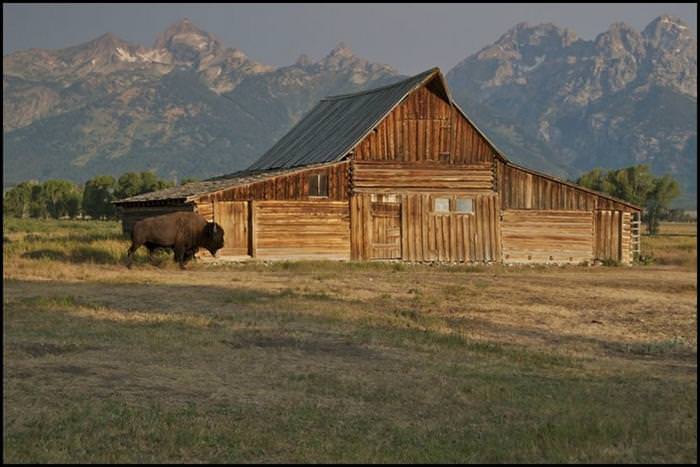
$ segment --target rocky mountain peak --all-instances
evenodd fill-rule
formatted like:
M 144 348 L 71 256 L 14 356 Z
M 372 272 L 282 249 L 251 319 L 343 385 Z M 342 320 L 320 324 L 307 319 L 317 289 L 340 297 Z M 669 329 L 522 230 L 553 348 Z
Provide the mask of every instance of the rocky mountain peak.
M 155 50 L 165 49 L 172 53 L 176 61 L 181 62 L 196 62 L 201 56 L 209 53 L 213 53 L 223 48 L 221 42 L 213 35 L 197 27 L 189 19 L 185 18 L 170 26 L 157 36 L 154 46 Z
M 637 58 L 645 56 L 645 46 L 643 36 L 635 29 L 623 22 L 617 22 L 610 25 L 609 30 L 598 35 L 594 42 L 596 48 L 606 56 L 613 57 L 620 57 L 625 54 L 633 54 Z
M 353 57 L 353 53 L 351 49 L 347 45 L 347 44 L 343 42 L 339 42 L 330 52 L 327 57 Z
M 130 43 L 122 39 L 110 32 L 108 32 L 91 41 L 88 42 L 82 46 L 78 46 L 75 48 L 80 48 L 84 50 L 91 49 L 100 52 L 105 52 L 110 53 L 114 51 L 118 48 L 125 50 L 130 49 L 135 49 L 139 47 L 138 45 Z
M 522 22 L 517 24 L 503 35 L 494 45 L 509 45 L 516 49 L 528 46 L 538 46 L 550 43 L 552 45 L 565 46 L 569 45 L 578 39 L 576 35 L 571 31 L 565 28 L 561 28 L 552 23 L 543 23 L 533 26 L 525 22 Z
M 642 36 L 649 41 L 650 45 L 656 48 L 668 48 L 685 43 L 696 42 L 687 24 L 679 18 L 666 15 L 662 15 L 651 22 L 642 32 Z

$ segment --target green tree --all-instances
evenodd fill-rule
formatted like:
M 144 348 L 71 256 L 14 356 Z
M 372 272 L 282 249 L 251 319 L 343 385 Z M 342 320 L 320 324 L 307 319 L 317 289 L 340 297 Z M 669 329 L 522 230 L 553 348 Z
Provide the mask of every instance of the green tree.
M 159 179 L 156 175 L 151 172 L 146 171 L 141 173 L 133 172 L 126 173 L 119 177 L 115 194 L 116 199 L 121 199 L 166 188 L 173 186 L 171 182 Z
M 141 189 L 142 187 L 142 178 L 140 173 L 133 172 L 129 172 L 120 176 L 118 180 L 115 195 L 116 199 L 121 199 L 137 195 L 142 193 Z
M 604 191 L 603 186 L 603 182 L 605 173 L 602 169 L 598 168 L 594 168 L 594 169 L 584 174 L 574 182 L 581 186 L 594 190 L 599 191 Z
M 32 199 L 32 187 L 38 184 L 33 181 L 26 181 L 20 183 L 5 193 L 3 199 L 3 209 L 5 214 L 16 217 L 24 218 L 29 216 Z
M 83 193 L 83 200 L 82 204 L 85 214 L 97 219 L 112 218 L 116 217 L 116 210 L 112 202 L 115 198 L 116 181 L 112 176 L 104 175 L 102 176 L 97 176 L 86 182 Z
M 39 184 L 36 184 L 31 187 L 30 213 L 30 217 L 37 218 L 48 218 L 48 213 L 47 204 L 44 190 L 43 189 L 43 185 Z
M 680 188 L 678 183 L 668 174 L 654 180 L 654 186 L 649 195 L 646 205 L 646 212 L 643 218 L 650 235 L 657 235 L 660 218 L 665 214 L 669 207 L 670 202 L 680 194 Z
M 42 184 L 42 195 L 46 210 L 49 216 L 57 219 L 67 215 L 74 217 L 78 214 L 80 205 L 80 196 L 78 187 L 72 182 L 65 180 L 48 180 Z
M 65 201 L 66 209 L 66 213 L 71 219 L 75 219 L 82 211 L 82 191 L 76 186 L 74 191 L 69 194 Z
M 614 196 L 640 206 L 644 205 L 650 193 L 654 188 L 655 177 L 651 173 L 648 165 L 643 164 L 608 172 L 606 179 L 607 184 L 603 182 L 603 190 Z

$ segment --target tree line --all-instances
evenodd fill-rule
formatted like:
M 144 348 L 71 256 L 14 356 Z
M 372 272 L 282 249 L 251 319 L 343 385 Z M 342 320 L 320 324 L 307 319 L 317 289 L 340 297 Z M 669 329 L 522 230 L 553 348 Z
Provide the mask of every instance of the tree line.
M 645 225 L 649 234 L 654 235 L 658 233 L 659 224 L 661 220 L 671 220 L 684 218 L 682 210 L 670 209 L 670 202 L 680 194 L 680 187 L 677 181 L 669 175 L 665 175 L 658 177 L 652 174 L 648 165 L 642 164 L 615 170 L 604 171 L 598 168 L 592 170 L 584 174 L 576 180 L 576 184 L 598 191 L 602 192 L 637 205 L 643 208 L 642 221 Z
M 98 219 L 117 219 L 117 213 L 112 201 L 175 186 L 174 183 L 160 178 L 151 172 L 128 172 L 117 178 L 107 175 L 99 175 L 80 185 L 67 180 L 48 180 L 42 183 L 35 181 L 24 181 L 3 194 L 3 214 L 21 218 L 57 218 L 87 216 Z M 186 178 L 181 181 L 180 185 L 194 181 L 194 179 Z

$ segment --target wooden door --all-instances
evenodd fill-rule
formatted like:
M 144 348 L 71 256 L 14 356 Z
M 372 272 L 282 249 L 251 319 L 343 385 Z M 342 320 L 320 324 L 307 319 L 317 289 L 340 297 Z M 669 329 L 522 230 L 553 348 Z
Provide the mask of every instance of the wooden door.
M 370 242 L 370 258 L 375 259 L 397 259 L 401 258 L 401 202 L 371 202 L 371 222 L 372 228 Z
M 221 201 L 213 203 L 214 212 L 213 219 L 224 228 L 224 247 L 218 253 L 218 255 L 227 256 L 237 256 L 248 255 L 249 234 L 248 205 L 248 201 Z

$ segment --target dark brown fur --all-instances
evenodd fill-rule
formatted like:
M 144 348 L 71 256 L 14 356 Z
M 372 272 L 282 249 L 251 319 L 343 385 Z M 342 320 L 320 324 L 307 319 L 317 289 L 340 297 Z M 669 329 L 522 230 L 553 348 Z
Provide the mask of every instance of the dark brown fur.
M 206 248 L 214 256 L 219 249 L 223 247 L 224 241 L 224 231 L 219 224 L 207 222 L 202 216 L 192 212 L 175 212 L 173 213 L 143 219 L 135 223 L 131 234 L 132 244 L 128 250 L 127 267 L 131 267 L 135 251 L 142 246 L 146 246 L 150 256 L 155 249 L 162 248 L 171 248 L 174 252 L 174 258 L 184 269 L 184 264 L 193 257 L 198 248 Z

